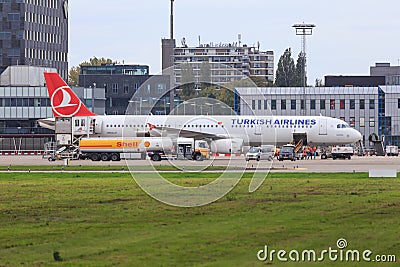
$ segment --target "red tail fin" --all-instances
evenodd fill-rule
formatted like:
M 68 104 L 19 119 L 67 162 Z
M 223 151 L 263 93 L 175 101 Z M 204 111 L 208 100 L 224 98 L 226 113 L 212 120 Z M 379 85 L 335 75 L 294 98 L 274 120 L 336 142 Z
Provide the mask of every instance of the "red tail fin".
M 49 96 L 51 101 L 52 109 L 54 117 L 61 117 L 84 116 L 96 116 L 96 114 L 92 113 L 82 102 L 79 98 L 65 82 L 57 73 L 52 73 L 44 73 L 45 78 Z

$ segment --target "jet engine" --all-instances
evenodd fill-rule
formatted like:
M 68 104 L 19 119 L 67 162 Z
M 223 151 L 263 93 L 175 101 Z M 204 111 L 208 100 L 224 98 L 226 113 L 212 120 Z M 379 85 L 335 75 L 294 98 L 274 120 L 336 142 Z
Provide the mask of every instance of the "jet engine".
M 211 151 L 215 153 L 222 153 L 229 154 L 242 153 L 243 141 L 243 139 L 239 139 L 235 138 L 237 139 L 227 139 L 213 140 L 211 143 Z

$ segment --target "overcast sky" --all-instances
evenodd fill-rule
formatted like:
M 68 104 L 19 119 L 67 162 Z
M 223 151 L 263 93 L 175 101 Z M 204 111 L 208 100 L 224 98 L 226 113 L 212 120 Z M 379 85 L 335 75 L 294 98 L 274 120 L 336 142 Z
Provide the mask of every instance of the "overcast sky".
M 317 25 L 312 36 L 307 39 L 308 82 L 313 85 L 316 78 L 322 78 L 326 75 L 369 75 L 369 67 L 378 62 L 389 62 L 393 65 L 398 65 L 400 57 L 400 0 L 337 0 L 333 1 L 321 0 L 305 0 L 301 1 L 285 0 L 249 0 L 245 1 L 233 0 L 175 0 L 175 38 L 179 46 L 184 36 L 189 46 L 197 46 L 201 35 L 201 43 L 236 43 L 238 34 L 242 34 L 242 42 L 251 45 L 261 43 L 261 50 L 272 50 L 275 54 L 275 66 L 286 48 L 291 47 L 295 61 L 301 49 L 301 39 L 291 26 L 295 23 L 313 23 Z M 126 64 L 142 64 L 149 65 L 151 74 L 158 74 L 161 70 L 161 38 L 169 38 L 169 12 L 170 0 L 148 0 L 144 1 L 120 0 L 70 0 L 69 7 L 70 38 L 69 67 L 75 66 L 93 56 L 110 58 Z

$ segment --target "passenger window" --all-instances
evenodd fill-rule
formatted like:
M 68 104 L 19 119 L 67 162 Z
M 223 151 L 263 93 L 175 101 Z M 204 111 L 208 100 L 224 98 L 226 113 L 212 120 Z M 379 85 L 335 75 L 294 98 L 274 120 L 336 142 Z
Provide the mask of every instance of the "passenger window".
M 79 127 L 79 120 L 76 120 L 75 122 L 75 126 L 78 127 Z
M 83 118 L 81 121 L 81 126 L 85 126 L 85 120 Z

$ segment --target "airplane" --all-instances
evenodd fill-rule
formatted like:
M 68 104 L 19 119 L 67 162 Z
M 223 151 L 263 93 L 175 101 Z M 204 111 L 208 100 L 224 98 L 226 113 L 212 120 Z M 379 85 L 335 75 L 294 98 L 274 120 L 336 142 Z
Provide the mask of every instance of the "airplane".
M 54 117 L 89 117 L 94 127 L 93 137 L 167 137 L 176 136 L 210 141 L 215 153 L 241 153 L 243 146 L 256 146 L 270 144 L 278 146 L 287 144 L 293 140 L 296 135 L 301 137 L 308 145 L 317 146 L 339 145 L 352 144 L 362 139 L 361 133 L 355 129 L 351 128 L 347 122 L 338 119 L 324 116 L 255 116 L 227 115 L 220 116 L 166 115 L 100 115 L 92 113 L 58 74 L 54 72 L 44 73 Z M 40 126 L 55 130 L 55 118 L 47 118 L 38 120 Z

